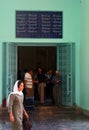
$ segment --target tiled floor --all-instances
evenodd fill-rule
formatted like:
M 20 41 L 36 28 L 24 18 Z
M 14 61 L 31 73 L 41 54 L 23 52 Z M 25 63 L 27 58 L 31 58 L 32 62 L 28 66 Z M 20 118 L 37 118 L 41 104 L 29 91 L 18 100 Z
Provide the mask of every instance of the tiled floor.
M 59 108 L 61 107 L 49 106 L 38 106 L 40 107 L 35 107 L 35 112 L 30 114 L 30 118 L 32 125 L 32 130 L 89 130 L 89 117 L 87 117 L 83 115 L 81 115 L 77 113 L 72 109 L 63 107 Z M 11 123 L 9 122 L 9 118 L 8 114 L 6 110 L 5 110 L 1 112 L 0 117 L 0 130 L 11 130 Z

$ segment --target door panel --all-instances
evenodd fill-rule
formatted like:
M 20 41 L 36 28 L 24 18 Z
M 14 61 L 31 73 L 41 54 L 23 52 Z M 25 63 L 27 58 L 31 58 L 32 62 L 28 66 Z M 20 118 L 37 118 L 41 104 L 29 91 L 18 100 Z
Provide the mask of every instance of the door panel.
M 13 87 L 14 84 L 17 79 L 17 46 L 16 45 L 11 43 L 7 43 L 6 46 L 6 65 L 7 63 L 6 68 L 6 76 L 7 90 L 7 94 L 6 94 L 8 98 L 8 94 L 12 91 Z
M 62 45 L 63 44 L 57 46 L 57 69 L 59 70 L 62 77 L 63 82 L 62 87 L 62 104 L 65 105 L 72 106 L 73 104 L 73 98 L 74 94 L 73 96 L 74 85 L 73 81 L 74 73 L 73 75 L 74 70 L 72 69 L 74 69 L 72 61 L 73 57 L 73 53 L 72 44 L 68 44 Z

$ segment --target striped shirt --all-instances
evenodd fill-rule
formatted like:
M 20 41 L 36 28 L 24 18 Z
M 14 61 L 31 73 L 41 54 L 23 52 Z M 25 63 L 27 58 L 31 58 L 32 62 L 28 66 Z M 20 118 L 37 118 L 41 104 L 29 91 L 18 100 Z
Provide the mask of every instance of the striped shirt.
M 27 73 L 25 73 L 25 78 L 24 76 L 25 83 L 25 87 L 28 88 L 32 88 L 33 87 L 32 78 L 31 74 Z

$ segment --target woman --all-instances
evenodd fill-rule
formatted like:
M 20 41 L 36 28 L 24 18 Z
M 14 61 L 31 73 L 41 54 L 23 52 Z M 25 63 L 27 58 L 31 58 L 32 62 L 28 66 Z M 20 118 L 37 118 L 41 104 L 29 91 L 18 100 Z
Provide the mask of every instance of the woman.
M 14 84 L 13 92 L 11 92 L 8 98 L 8 110 L 10 118 L 10 120 L 12 123 L 12 130 L 23 130 L 23 123 L 22 125 L 23 118 L 23 114 L 27 117 L 25 118 L 29 118 L 29 117 L 23 106 L 23 99 L 24 97 L 22 92 L 24 87 L 24 83 L 23 82 L 19 80 L 20 81 L 16 81 L 15 86 Z

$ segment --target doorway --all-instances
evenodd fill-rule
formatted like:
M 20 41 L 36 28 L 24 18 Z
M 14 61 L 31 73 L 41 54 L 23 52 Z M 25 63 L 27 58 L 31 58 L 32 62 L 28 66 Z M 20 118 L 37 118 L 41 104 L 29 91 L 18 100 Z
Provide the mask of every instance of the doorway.
M 10 92 L 11 91 L 15 81 L 18 79 L 17 74 L 17 73 L 19 70 L 23 71 L 26 67 L 30 67 L 34 69 L 40 65 L 43 66 L 43 67 L 45 70 L 51 68 L 54 70 L 59 69 L 63 79 L 62 94 L 62 104 L 65 105 L 72 106 L 74 102 L 75 96 L 75 44 L 73 43 L 68 43 L 52 44 L 45 46 L 45 44 L 37 44 L 33 46 L 33 44 L 27 44 L 27 47 L 25 43 L 24 43 L 23 47 L 21 43 L 6 43 L 4 49 L 5 47 L 6 53 L 6 98 Z
M 53 73 L 56 69 L 56 47 L 54 46 L 49 47 L 51 46 L 18 46 L 18 79 L 23 79 L 25 70 L 29 69 L 30 67 L 33 71 L 33 72 L 37 73 L 37 69 L 40 67 L 41 67 L 45 76 L 45 80 L 46 78 L 46 72 L 50 69 L 51 69 Z M 51 99 L 52 101 L 51 97 L 49 100 L 47 96 L 49 94 L 49 95 L 53 95 L 47 92 L 47 83 L 46 86 L 44 89 L 44 95 L 45 101 L 45 105 L 49 105 L 52 104 L 51 101 L 52 103 Z M 34 97 L 36 106 L 38 103 L 39 105 L 39 99 L 38 88 L 38 84 L 34 84 Z

